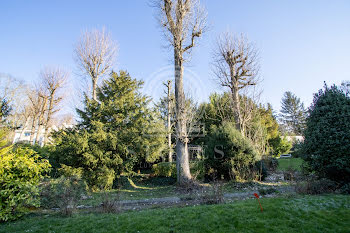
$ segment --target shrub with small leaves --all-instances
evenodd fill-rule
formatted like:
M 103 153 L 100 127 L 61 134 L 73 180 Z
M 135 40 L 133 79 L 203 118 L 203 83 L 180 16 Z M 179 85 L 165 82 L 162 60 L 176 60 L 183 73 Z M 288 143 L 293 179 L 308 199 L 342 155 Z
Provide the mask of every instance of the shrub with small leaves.
M 44 175 L 44 173 L 49 171 L 50 165 L 48 161 L 40 158 L 33 150 L 26 148 L 20 148 L 13 149 L 8 146 L 2 146 L 5 144 L 0 140 L 0 221 L 4 221 L 13 220 L 23 215 L 30 206 L 38 207 L 40 202 L 38 196 L 39 190 L 38 185 Z M 0 139 L 4 136 L 3 130 L 0 134 Z
M 343 183 L 350 183 L 350 93 L 345 92 L 343 89 L 334 85 L 329 88 L 326 84 L 324 88 L 314 95 L 313 103 L 309 110 L 310 114 L 307 120 L 307 127 L 305 131 L 305 140 L 303 146 L 303 152 L 306 154 L 303 157 L 307 164 L 306 168 L 308 168 L 310 172 L 314 172 L 320 177 L 326 178 Z
M 209 178 L 214 173 L 219 180 L 224 178 L 225 179 L 244 180 L 255 179 L 258 173 L 255 164 L 260 158 L 260 156 L 249 139 L 245 137 L 237 130 L 235 128 L 234 124 L 230 123 L 225 123 L 219 127 L 213 126 L 210 131 L 210 134 L 206 136 L 206 141 L 207 147 L 205 151 L 206 157 L 204 161 L 207 174 Z

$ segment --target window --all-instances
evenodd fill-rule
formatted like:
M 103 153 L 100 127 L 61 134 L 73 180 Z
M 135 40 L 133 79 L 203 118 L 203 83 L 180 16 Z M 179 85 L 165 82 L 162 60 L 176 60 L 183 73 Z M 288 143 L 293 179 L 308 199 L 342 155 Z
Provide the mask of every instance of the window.
M 24 135 L 27 137 L 30 136 L 31 133 L 30 132 L 26 132 Z

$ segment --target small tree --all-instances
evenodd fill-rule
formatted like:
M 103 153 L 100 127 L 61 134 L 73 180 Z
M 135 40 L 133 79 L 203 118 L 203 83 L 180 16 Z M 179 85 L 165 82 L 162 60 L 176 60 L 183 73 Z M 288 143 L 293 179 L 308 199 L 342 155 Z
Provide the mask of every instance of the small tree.
M 292 93 L 288 91 L 289 92 L 285 92 L 281 102 L 282 106 L 281 113 L 281 117 L 282 121 L 285 125 L 288 132 L 291 133 L 295 134 L 300 135 L 302 134 L 305 128 L 306 114 L 307 113 L 304 107 L 304 105 L 300 100 L 300 98 L 299 98 Z
M 305 138 L 303 150 L 306 155 L 305 159 L 310 170 L 316 172 L 319 176 L 329 178 L 338 181 L 350 182 L 350 112 L 350 98 L 348 93 L 346 93 L 340 88 L 334 85 L 329 88 L 326 84 L 324 88 L 314 95 L 313 102 L 309 110 L 310 114 L 306 123 Z

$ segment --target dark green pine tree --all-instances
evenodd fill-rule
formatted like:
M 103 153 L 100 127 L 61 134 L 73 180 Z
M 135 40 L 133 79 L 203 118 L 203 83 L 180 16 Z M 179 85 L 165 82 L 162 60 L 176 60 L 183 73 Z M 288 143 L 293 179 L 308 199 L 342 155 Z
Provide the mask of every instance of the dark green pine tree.
M 97 101 L 85 97 L 85 108 L 77 111 L 81 119 L 76 130 L 66 130 L 63 135 L 56 135 L 57 149 L 57 153 L 64 153 L 64 156 L 60 156 L 60 163 L 77 168 L 83 168 L 84 175 L 90 187 L 103 188 L 110 188 L 116 176 L 123 173 L 127 174 L 133 172 L 135 165 L 142 161 L 149 162 L 153 162 L 160 157 L 166 146 L 165 139 L 166 132 L 159 115 L 148 107 L 150 99 L 140 93 L 140 89 L 143 83 L 131 78 L 129 74 L 121 70 L 119 74 L 114 72 L 111 74 L 110 78 L 104 81 L 100 88 L 97 89 Z
M 299 98 L 292 93 L 288 91 L 286 92 L 285 92 L 281 102 L 282 106 L 281 112 L 280 116 L 285 128 L 288 133 L 299 135 L 302 135 L 305 128 L 305 124 L 307 115 L 307 111 L 305 110 L 304 105 Z

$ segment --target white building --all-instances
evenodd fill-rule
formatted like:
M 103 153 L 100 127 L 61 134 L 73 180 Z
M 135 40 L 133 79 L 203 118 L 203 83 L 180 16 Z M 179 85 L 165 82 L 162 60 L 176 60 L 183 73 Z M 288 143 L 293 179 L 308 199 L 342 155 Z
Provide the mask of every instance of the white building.
M 21 129 L 15 130 L 14 138 L 13 140 L 13 144 L 17 143 L 18 142 L 30 143 L 31 133 L 31 129 L 25 128 L 26 129 Z M 54 130 L 58 130 L 64 128 L 71 128 L 74 126 L 72 125 L 68 125 L 64 123 L 62 126 L 58 127 L 54 125 L 48 129 L 49 131 L 49 133 Z M 40 144 L 38 145 L 43 146 L 44 140 L 44 135 L 45 131 L 43 130 L 42 129 L 39 133 L 38 141 L 40 141 L 36 144 Z M 36 137 L 37 133 L 37 129 L 34 133 L 33 138 L 34 144 L 35 142 Z

